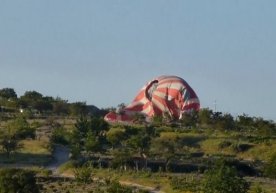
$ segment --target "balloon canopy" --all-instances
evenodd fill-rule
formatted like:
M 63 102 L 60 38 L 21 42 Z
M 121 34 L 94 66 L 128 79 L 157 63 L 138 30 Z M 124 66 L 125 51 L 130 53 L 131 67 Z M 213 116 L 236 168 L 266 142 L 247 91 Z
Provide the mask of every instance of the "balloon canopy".
M 106 115 L 104 119 L 109 122 L 132 122 L 138 115 L 142 115 L 148 120 L 156 115 L 160 116 L 164 116 L 166 114 L 175 119 L 181 119 L 184 112 L 198 111 L 200 107 L 200 103 L 198 98 L 196 94 L 193 89 L 189 86 L 187 82 L 181 78 L 176 76 L 160 76 L 147 83 L 139 92 L 135 98 L 132 103 L 116 112 L 111 112 Z

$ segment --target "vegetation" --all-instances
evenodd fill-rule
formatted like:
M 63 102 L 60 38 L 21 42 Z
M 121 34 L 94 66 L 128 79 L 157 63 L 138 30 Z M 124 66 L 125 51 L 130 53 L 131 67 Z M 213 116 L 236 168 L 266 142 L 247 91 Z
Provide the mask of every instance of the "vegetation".
M 158 188 L 170 193 L 177 192 L 234 192 L 275 192 L 276 187 L 266 181 L 260 184 L 240 176 L 255 176 L 257 180 L 266 177 L 273 180 L 276 175 L 276 124 L 272 121 L 257 117 L 251 117 L 247 115 L 242 115 L 235 117 L 227 113 L 215 112 L 209 109 L 203 109 L 198 112 L 193 112 L 183 115 L 182 120 L 172 120 L 169 115 L 152 117 L 152 123 L 146 123 L 144 117 L 139 114 L 135 115 L 135 120 L 133 124 L 109 124 L 104 121 L 103 116 L 106 109 L 100 110 L 83 102 L 68 103 L 67 100 L 45 96 L 36 91 L 26 91 L 23 96 L 17 96 L 16 92 L 10 88 L 0 89 L 0 164 L 8 164 L 12 167 L 16 164 L 42 166 L 47 165 L 51 160 L 54 150 L 57 145 L 65 146 L 70 149 L 70 161 L 60 169 L 60 172 L 68 172 L 77 180 L 71 183 L 78 187 L 92 186 L 87 192 L 99 191 L 107 192 L 109 189 L 98 189 L 98 184 L 90 177 L 103 179 L 111 192 L 113 186 L 124 191 L 134 191 L 119 185 L 117 179 L 113 184 L 104 178 L 112 174 L 121 180 L 131 179 L 132 181 Z M 44 192 L 58 192 L 58 187 L 70 192 L 69 188 L 54 185 L 49 182 L 53 188 L 47 186 Z M 227 161 L 223 164 L 213 165 L 221 158 Z M 228 187 L 224 191 L 218 184 Z M 123 108 L 123 104 L 119 104 L 119 108 Z M 233 183 L 237 189 L 233 190 Z M 244 179 L 251 182 L 249 185 Z M 51 178 L 50 172 L 47 178 Z
M 233 168 L 226 165 L 224 161 L 220 161 L 211 169 L 206 172 L 204 176 L 203 185 L 202 189 L 204 193 L 244 193 L 248 192 L 249 186 L 249 185 L 243 178 L 238 176 L 237 171 Z
M 39 189 L 36 183 L 36 181 L 34 173 L 30 171 L 19 169 L 1 169 L 0 172 L 0 193 L 5 193 L 9 192 L 10 193 L 38 193 Z
M 274 153 L 271 157 L 267 164 L 265 166 L 264 172 L 266 176 L 272 178 L 272 179 L 276 179 L 276 153 Z

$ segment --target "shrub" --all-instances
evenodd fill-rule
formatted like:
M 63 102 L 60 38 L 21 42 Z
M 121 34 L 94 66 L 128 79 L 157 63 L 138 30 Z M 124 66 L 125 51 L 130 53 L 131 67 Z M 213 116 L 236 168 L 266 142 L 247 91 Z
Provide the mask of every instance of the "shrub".
M 0 193 L 38 193 L 39 191 L 38 185 L 36 183 L 35 174 L 31 171 L 20 169 L 16 169 L 11 168 L 7 169 L 1 169 L 0 172 Z
M 69 161 L 68 161 L 60 166 L 58 169 L 59 169 L 59 173 L 60 171 L 61 173 L 68 170 L 72 169 L 78 166 L 79 164 L 77 161 L 71 160 Z
M 248 192 L 249 186 L 247 182 L 242 178 L 237 175 L 237 171 L 233 168 L 226 165 L 224 161 L 218 161 L 215 165 L 215 167 L 209 170 L 205 173 L 204 178 L 202 185 L 203 191 L 205 193 L 246 193 Z
M 58 144 L 67 145 L 69 144 L 69 136 L 68 132 L 66 132 L 64 128 L 55 128 L 51 137 L 51 142 L 54 143 Z
M 268 192 L 264 190 L 260 185 L 261 184 L 258 184 L 252 188 L 252 193 L 266 193 Z
M 265 165 L 264 172 L 265 176 L 275 179 L 276 179 L 276 153 L 274 153 L 271 157 L 267 164 Z
M 75 180 L 80 183 L 84 183 L 86 184 L 92 182 L 91 173 L 92 175 L 92 168 L 89 166 L 84 166 L 77 168 L 74 170 Z
M 171 178 L 170 182 L 171 186 L 174 190 L 178 190 L 186 192 L 196 192 L 200 191 L 200 187 L 199 182 L 198 180 L 193 177 L 195 176 L 185 176 L 183 177 L 175 177 Z
M 115 181 L 112 181 L 109 185 L 107 189 L 107 193 L 132 193 L 132 189 L 128 187 L 122 186 L 119 182 Z

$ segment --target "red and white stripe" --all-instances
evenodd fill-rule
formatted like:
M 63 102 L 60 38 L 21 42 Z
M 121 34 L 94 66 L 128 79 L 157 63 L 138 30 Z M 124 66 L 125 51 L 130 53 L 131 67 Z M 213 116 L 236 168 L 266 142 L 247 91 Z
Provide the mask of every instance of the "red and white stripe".
M 155 115 L 162 115 L 165 113 L 169 113 L 170 116 L 177 119 L 181 118 L 183 113 L 193 110 L 199 110 L 200 106 L 199 100 L 196 94 L 186 81 L 176 76 L 160 76 L 147 83 L 139 92 L 131 104 L 126 107 L 121 115 L 114 113 L 110 113 L 105 116 L 105 120 L 112 122 L 123 121 L 130 121 L 133 119 L 133 115 L 138 114 L 136 113 L 142 114 L 149 118 Z

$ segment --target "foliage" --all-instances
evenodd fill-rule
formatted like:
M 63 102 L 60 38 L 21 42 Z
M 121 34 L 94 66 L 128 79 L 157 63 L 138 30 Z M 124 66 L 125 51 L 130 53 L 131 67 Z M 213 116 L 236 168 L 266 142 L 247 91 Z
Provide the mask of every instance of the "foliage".
M 80 183 L 84 183 L 86 184 L 92 182 L 92 176 L 91 178 L 92 172 L 92 167 L 88 165 L 84 165 L 84 166 L 79 167 L 74 170 L 74 172 L 75 180 Z
M 71 104 L 70 103 L 69 109 L 70 115 L 75 116 L 81 116 L 79 115 L 85 116 L 87 113 L 86 103 L 84 102 L 76 102 Z
M 17 150 L 21 147 L 19 144 L 18 138 L 17 140 L 15 137 L 9 136 L 5 136 L 0 142 L 0 144 L 2 147 L 4 151 L 7 155 L 7 157 L 10 157 L 11 153 Z
M 68 101 L 60 99 L 61 98 L 56 98 L 54 102 L 52 103 L 53 109 L 53 113 L 57 114 L 58 115 L 67 115 L 69 112 L 69 108 Z
M 260 185 L 261 184 L 258 184 L 252 188 L 252 193 L 266 193 L 268 192 L 264 190 Z
M 81 155 L 81 150 L 86 150 L 86 152 L 100 152 L 106 142 L 105 135 L 106 130 L 110 127 L 109 126 L 102 118 L 94 117 L 90 117 L 92 118 L 88 119 L 84 116 L 80 116 L 75 125 L 75 127 L 70 137 L 70 145 L 72 156 L 72 158 L 76 159 L 77 158 Z
M 265 176 L 275 179 L 276 179 L 276 153 L 274 153 L 270 158 L 270 159 L 266 165 L 265 166 L 264 172 Z
M 97 152 L 100 148 L 100 144 L 96 136 L 90 131 L 87 134 L 87 135 L 84 142 L 84 146 L 86 151 L 89 152 Z
M 54 128 L 51 136 L 51 142 L 57 144 L 67 145 L 69 144 L 70 136 L 69 138 L 69 133 L 67 132 L 66 131 L 64 128 L 60 127 L 58 128 Z
M 235 169 L 226 165 L 225 161 L 221 160 L 215 164 L 214 168 L 209 169 L 204 175 L 203 186 L 202 185 L 203 191 L 205 193 L 234 193 L 232 192 L 239 193 L 247 193 L 249 188 L 248 184 L 243 178 L 239 177 Z
M 13 120 L 7 125 L 8 131 L 10 136 L 13 136 L 19 139 L 24 139 L 30 137 L 30 138 L 34 138 L 35 134 L 35 129 L 30 127 L 30 126 L 25 117 L 21 116 L 19 116 Z
M 186 176 L 182 177 L 175 177 L 171 178 L 170 183 L 171 187 L 175 190 L 179 190 L 187 192 L 199 192 L 201 187 L 200 188 L 199 181 L 199 180 L 193 176 Z
M 2 88 L 4 89 L 0 89 L 0 97 L 8 99 L 16 99 L 17 97 L 17 95 L 13 88 Z
M 118 145 L 121 144 L 121 143 L 124 138 L 125 134 L 125 130 L 123 128 L 119 128 L 115 127 L 116 128 L 111 128 L 106 134 L 106 135 L 108 142 L 110 142 L 111 143 L 113 147 Z
M 194 111 L 191 111 L 193 112 L 183 114 L 183 115 L 180 121 L 182 125 L 182 126 L 190 128 L 194 128 L 196 127 L 199 120 L 198 119 L 198 112 Z
M 109 185 L 106 192 L 109 193 L 132 193 L 132 189 L 128 187 L 122 186 L 119 182 L 115 181 L 112 181 Z
M 0 193 L 37 193 L 39 192 L 38 185 L 37 187 L 35 176 L 33 172 L 27 170 L 17 169 L 1 169 L 0 172 Z
M 75 128 L 70 136 L 70 144 L 71 158 L 74 159 L 78 159 L 81 154 L 82 148 L 83 146 L 81 133 L 76 129 Z
M 167 135 L 162 135 L 159 137 L 155 138 L 152 142 L 151 151 L 154 153 L 156 153 L 165 159 L 165 170 L 168 171 L 169 169 L 169 165 L 171 160 L 177 156 L 177 152 L 180 147 L 179 138 L 175 136 Z
M 116 168 L 120 167 L 121 169 L 123 166 L 124 170 L 126 170 L 127 164 L 131 159 L 131 153 L 128 149 L 124 148 L 125 149 L 117 150 L 113 150 L 112 155 L 113 155 L 112 164 L 113 167 Z

